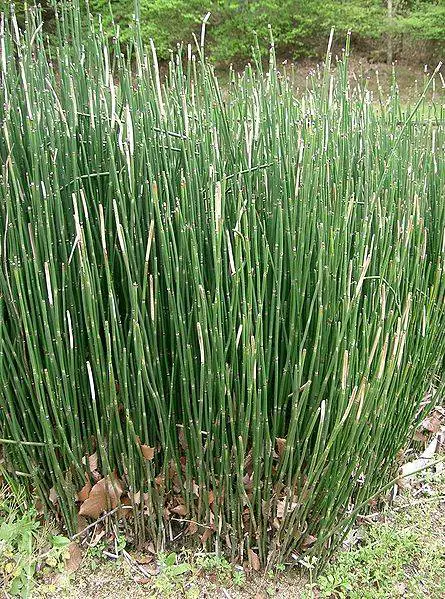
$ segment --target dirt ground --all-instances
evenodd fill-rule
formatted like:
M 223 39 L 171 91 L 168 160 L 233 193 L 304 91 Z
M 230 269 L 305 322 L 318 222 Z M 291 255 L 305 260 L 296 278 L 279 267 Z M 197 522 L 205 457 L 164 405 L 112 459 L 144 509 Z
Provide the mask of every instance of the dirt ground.
M 395 75 L 401 100 L 404 104 L 408 104 L 419 97 L 427 80 L 437 65 L 422 65 L 418 63 L 396 62 L 394 67 L 385 63 L 371 61 L 367 58 L 353 53 L 349 60 L 351 84 L 365 86 L 374 94 L 374 99 L 378 99 L 379 87 L 385 97 L 389 92 Z M 295 63 L 282 58 L 277 61 L 280 72 L 287 72 L 291 76 L 297 90 L 302 90 L 307 86 L 309 75 L 318 69 L 321 62 L 311 59 L 306 59 Z M 445 101 L 445 68 L 443 66 L 435 84 L 428 95 L 428 100 Z M 227 77 L 227 68 L 216 68 L 216 73 L 223 83 Z M 242 72 L 244 65 L 237 65 L 235 71 Z M 331 62 L 335 68 L 335 56 Z

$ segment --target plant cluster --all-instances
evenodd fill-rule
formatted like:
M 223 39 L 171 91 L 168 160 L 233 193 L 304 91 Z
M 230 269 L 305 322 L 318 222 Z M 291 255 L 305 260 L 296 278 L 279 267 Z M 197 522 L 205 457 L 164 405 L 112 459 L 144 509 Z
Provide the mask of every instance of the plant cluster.
M 204 39 L 171 59 L 165 78 L 160 75 L 155 46 L 145 47 L 138 28 L 124 53 L 117 32 L 112 40 L 91 21 L 85 35 L 77 1 L 61 3 L 56 16 L 57 46 L 47 46 L 38 9 L 28 9 L 26 29 L 20 31 L 14 16 L 2 17 L 0 29 L 0 158 L 0 434 L 7 468 L 35 488 L 47 510 L 59 515 L 69 533 L 109 512 L 132 530 L 136 542 L 148 539 L 160 550 L 179 534 L 251 565 L 281 563 L 292 554 L 317 555 L 320 566 L 343 539 L 354 518 L 396 473 L 396 457 L 443 387 L 442 370 L 445 351 L 445 203 L 445 109 L 420 97 L 415 107 L 402 107 L 394 80 L 391 98 L 375 97 L 365 88 L 348 84 L 348 43 L 341 59 L 332 66 L 329 49 L 325 67 L 313 73 L 302 96 L 296 97 L 287 71 L 277 71 L 272 44 L 269 71 L 263 72 L 259 55 L 240 77 L 232 71 L 227 89 L 222 89 L 203 55 Z

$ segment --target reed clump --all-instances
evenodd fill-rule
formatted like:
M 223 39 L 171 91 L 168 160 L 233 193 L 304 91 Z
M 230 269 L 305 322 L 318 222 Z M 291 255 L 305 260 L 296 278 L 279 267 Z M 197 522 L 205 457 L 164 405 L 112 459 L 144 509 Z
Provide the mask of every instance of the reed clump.
M 397 472 L 396 457 L 443 388 L 442 369 L 445 350 L 445 211 L 444 106 L 421 98 L 414 107 L 401 106 L 395 81 L 389 99 L 372 97 L 365 87 L 349 87 L 347 46 L 341 58 L 313 73 L 301 95 L 292 88 L 291 73 L 277 68 L 272 47 L 268 72 L 256 60 L 222 90 L 199 45 L 173 54 L 164 79 L 160 72 L 154 46 L 143 47 L 136 20 L 131 45 L 123 50 L 118 33 L 109 41 L 93 20 L 82 24 L 77 1 L 58 3 L 55 40 L 47 44 L 37 8 L 28 9 L 25 31 L 20 31 L 12 14 L 1 17 L 0 164 L 0 429 L 5 467 L 36 490 L 47 510 L 57 514 L 70 534 L 77 532 L 79 513 L 90 522 L 109 511 L 128 526 L 137 541 L 151 540 L 159 549 L 177 534 L 238 558 L 270 563 L 303 553 L 316 555 L 322 563 L 343 539 L 354 518 Z

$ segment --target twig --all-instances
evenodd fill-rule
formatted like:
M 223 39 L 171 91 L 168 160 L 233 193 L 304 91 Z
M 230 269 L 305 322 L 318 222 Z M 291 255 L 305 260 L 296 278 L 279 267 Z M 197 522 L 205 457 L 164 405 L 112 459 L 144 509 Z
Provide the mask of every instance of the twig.
M 132 566 L 136 569 L 146 577 L 154 576 L 155 574 L 149 572 L 138 563 L 125 549 L 122 549 L 122 554 Z
M 172 517 L 171 520 L 174 521 L 179 522 L 183 522 L 195 524 L 200 527 L 205 528 L 211 530 L 213 530 L 214 529 L 210 526 L 208 526 L 192 520 L 180 518 L 176 518 Z
M 98 524 L 103 521 L 107 518 L 112 515 L 116 512 L 121 508 L 121 506 L 117 506 L 117 507 L 110 511 L 106 513 L 94 522 L 89 525 L 86 527 L 81 531 L 70 537 L 70 541 L 81 536 L 86 532 L 94 527 Z

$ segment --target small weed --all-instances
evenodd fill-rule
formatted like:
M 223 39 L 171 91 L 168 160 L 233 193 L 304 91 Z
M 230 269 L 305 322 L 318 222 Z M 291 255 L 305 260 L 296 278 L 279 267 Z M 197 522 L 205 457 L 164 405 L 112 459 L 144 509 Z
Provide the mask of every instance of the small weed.
M 235 569 L 233 572 L 233 576 L 232 578 L 234 586 L 239 587 L 240 587 L 244 586 L 246 579 L 244 571 L 240 569 Z
M 362 541 L 361 546 L 347 552 L 340 552 L 335 560 L 317 580 L 313 586 L 319 598 L 377 599 L 389 597 L 417 598 L 425 596 L 438 598 L 445 596 L 445 564 L 443 558 L 444 537 L 443 533 L 445 521 L 439 508 L 428 502 L 422 507 L 421 503 L 389 514 L 386 522 L 375 524 L 366 529 Z
M 197 565 L 204 573 L 213 575 L 221 583 L 225 583 L 231 580 L 233 571 L 233 566 L 223 557 L 215 555 L 209 554 L 210 555 L 200 556 L 195 560 Z
M 10 508 L 0 526 L 0 576 L 3 580 L 8 593 L 12 595 L 27 596 L 32 588 L 35 569 L 33 554 L 34 536 L 39 528 L 39 524 L 35 517 L 35 511 L 31 510 L 22 515 Z
M 36 509 L 28 506 L 24 496 L 18 489 L 4 488 L 0 489 L 0 577 L 2 581 L 4 590 L 11 596 L 27 598 L 38 583 L 42 583 L 42 594 L 46 587 L 45 580 L 65 570 L 65 562 L 69 555 L 69 539 L 63 536 L 51 534 L 51 531 L 40 523 Z

